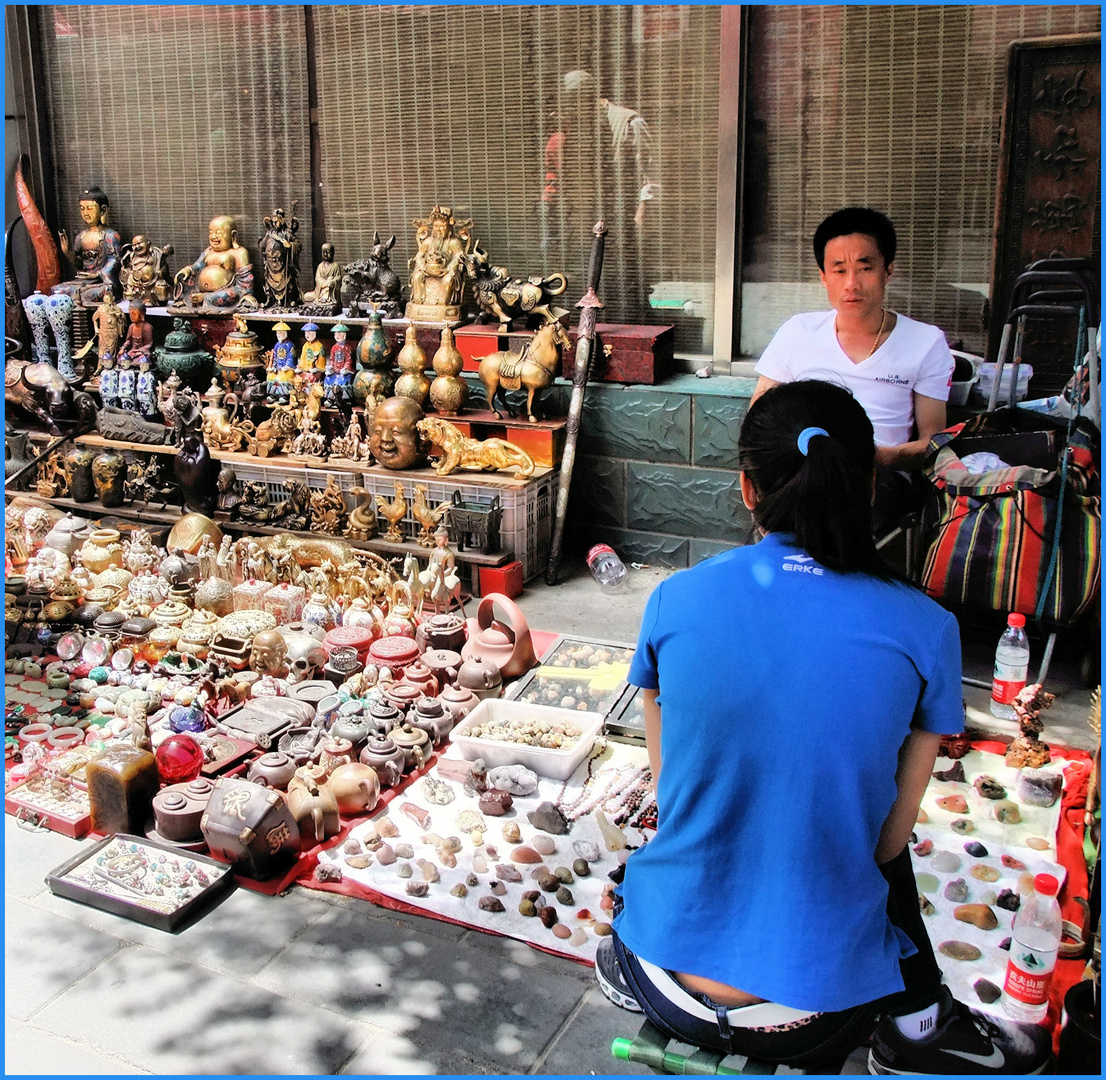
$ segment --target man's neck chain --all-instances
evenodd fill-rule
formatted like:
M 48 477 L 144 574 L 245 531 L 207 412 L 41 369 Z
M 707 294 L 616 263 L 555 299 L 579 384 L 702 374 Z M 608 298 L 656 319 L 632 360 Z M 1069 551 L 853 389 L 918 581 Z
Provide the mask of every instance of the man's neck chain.
M 885 309 L 881 309 L 881 322 L 878 330 L 871 347 L 866 355 L 861 362 L 865 362 L 872 357 L 879 346 L 881 338 L 883 334 L 887 319 L 887 313 Z M 839 333 L 837 323 L 837 316 L 835 312 L 834 324 L 835 336 L 839 337 Z

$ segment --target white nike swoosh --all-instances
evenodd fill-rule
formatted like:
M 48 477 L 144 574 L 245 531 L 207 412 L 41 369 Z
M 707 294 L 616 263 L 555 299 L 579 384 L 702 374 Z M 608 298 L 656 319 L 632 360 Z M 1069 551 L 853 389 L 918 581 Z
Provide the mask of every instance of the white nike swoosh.
M 993 1046 L 991 1054 L 985 1056 L 968 1052 L 952 1050 L 945 1050 L 946 1054 L 954 1055 L 986 1067 L 993 1068 L 997 1070 L 1001 1068 L 1005 1062 L 1004 1056 L 999 1048 Z

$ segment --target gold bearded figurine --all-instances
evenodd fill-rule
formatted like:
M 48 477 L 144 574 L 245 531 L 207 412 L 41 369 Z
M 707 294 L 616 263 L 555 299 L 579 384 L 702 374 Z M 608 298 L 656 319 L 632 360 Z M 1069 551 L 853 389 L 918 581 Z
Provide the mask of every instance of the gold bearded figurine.
M 415 219 L 417 254 L 409 261 L 411 298 L 406 309 L 407 318 L 413 322 L 442 323 L 459 321 L 466 274 L 466 260 L 472 241 L 472 220 L 456 221 L 449 208 L 437 205 L 426 218 Z
M 495 438 L 476 440 L 465 436 L 457 426 L 446 420 L 432 416 L 418 421 L 417 428 L 420 434 L 441 449 L 442 455 L 434 466 L 438 475 L 448 475 L 458 468 L 473 471 L 494 471 L 514 467 L 518 469 L 516 478 L 526 478 L 533 474 L 535 467 L 533 459 L 522 449 L 506 440 Z

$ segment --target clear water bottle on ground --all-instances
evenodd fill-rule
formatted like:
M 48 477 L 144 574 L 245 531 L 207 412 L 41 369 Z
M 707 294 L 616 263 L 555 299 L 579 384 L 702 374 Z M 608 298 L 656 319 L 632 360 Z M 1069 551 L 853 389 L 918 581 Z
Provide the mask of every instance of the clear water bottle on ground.
M 996 649 L 990 707 L 991 714 L 999 719 L 1016 720 L 1016 714 L 1012 706 L 1014 699 L 1027 683 L 1030 649 L 1024 629 L 1026 616 L 1016 613 L 1008 615 L 1008 625 L 1001 638 Z
M 1062 933 L 1062 917 L 1056 897 L 1060 883 L 1053 875 L 1041 873 L 1034 878 L 1035 893 L 1025 898 L 1013 921 L 1010 953 L 1005 976 L 1003 1008 L 1016 1022 L 1041 1023 L 1047 1014 L 1049 990 Z
M 611 547 L 605 544 L 596 544 L 588 552 L 586 558 L 587 564 L 594 578 L 608 590 L 614 590 L 619 588 L 625 583 L 627 572 L 626 567 Z

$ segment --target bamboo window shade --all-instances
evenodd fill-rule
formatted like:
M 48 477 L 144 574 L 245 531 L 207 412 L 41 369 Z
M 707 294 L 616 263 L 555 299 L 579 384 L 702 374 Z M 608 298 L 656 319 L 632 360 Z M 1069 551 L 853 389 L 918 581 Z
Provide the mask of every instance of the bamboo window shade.
M 718 133 L 718 8 L 434 6 L 313 7 L 321 151 L 321 210 L 340 262 L 367 255 L 374 232 L 397 237 L 390 261 L 403 277 L 415 247 L 413 222 L 437 204 L 449 205 L 457 219 L 474 219 L 474 239 L 515 278 L 564 269 L 571 283 L 559 302 L 569 308 L 583 294 L 594 220 L 602 215 L 609 229 L 600 294 L 606 305 L 601 320 L 636 323 L 677 322 L 676 348 L 702 352 L 702 320 L 682 320 L 648 306 L 649 286 L 662 281 L 692 282 L 714 291 Z M 633 224 L 641 182 L 633 122 L 620 152 L 615 152 L 613 129 L 598 103 L 600 96 L 637 113 L 648 124 L 647 178 L 656 184 L 640 230 Z M 567 140 L 557 195 L 545 198 L 548 142 L 567 123 Z M 593 77 L 590 86 L 566 86 L 565 74 L 583 70 Z
M 896 225 L 899 247 L 887 303 L 905 315 L 941 326 L 949 340 L 981 353 L 986 343 L 980 315 L 991 277 L 992 243 L 1000 159 L 1000 138 L 1009 45 L 1018 39 L 1098 31 L 1100 8 L 1088 6 L 888 6 L 779 6 L 750 8 L 749 125 L 743 278 L 742 354 L 758 356 L 778 326 L 797 311 L 826 307 L 811 246 L 812 233 L 825 215 L 845 205 L 870 205 L 888 214 Z
M 164 6 L 53 6 L 39 8 L 49 119 L 61 222 L 72 236 L 81 226 L 77 210 L 81 190 L 97 183 L 111 199 L 111 222 L 126 242 L 142 231 L 157 245 L 173 244 L 169 265 L 173 271 L 195 260 L 208 242 L 208 221 L 219 213 L 236 217 L 240 241 L 254 258 L 265 215 L 278 205 L 288 210 L 295 199 L 304 254 L 300 258 L 300 283 L 311 281 L 311 199 L 307 82 L 303 8 L 292 6 Z

